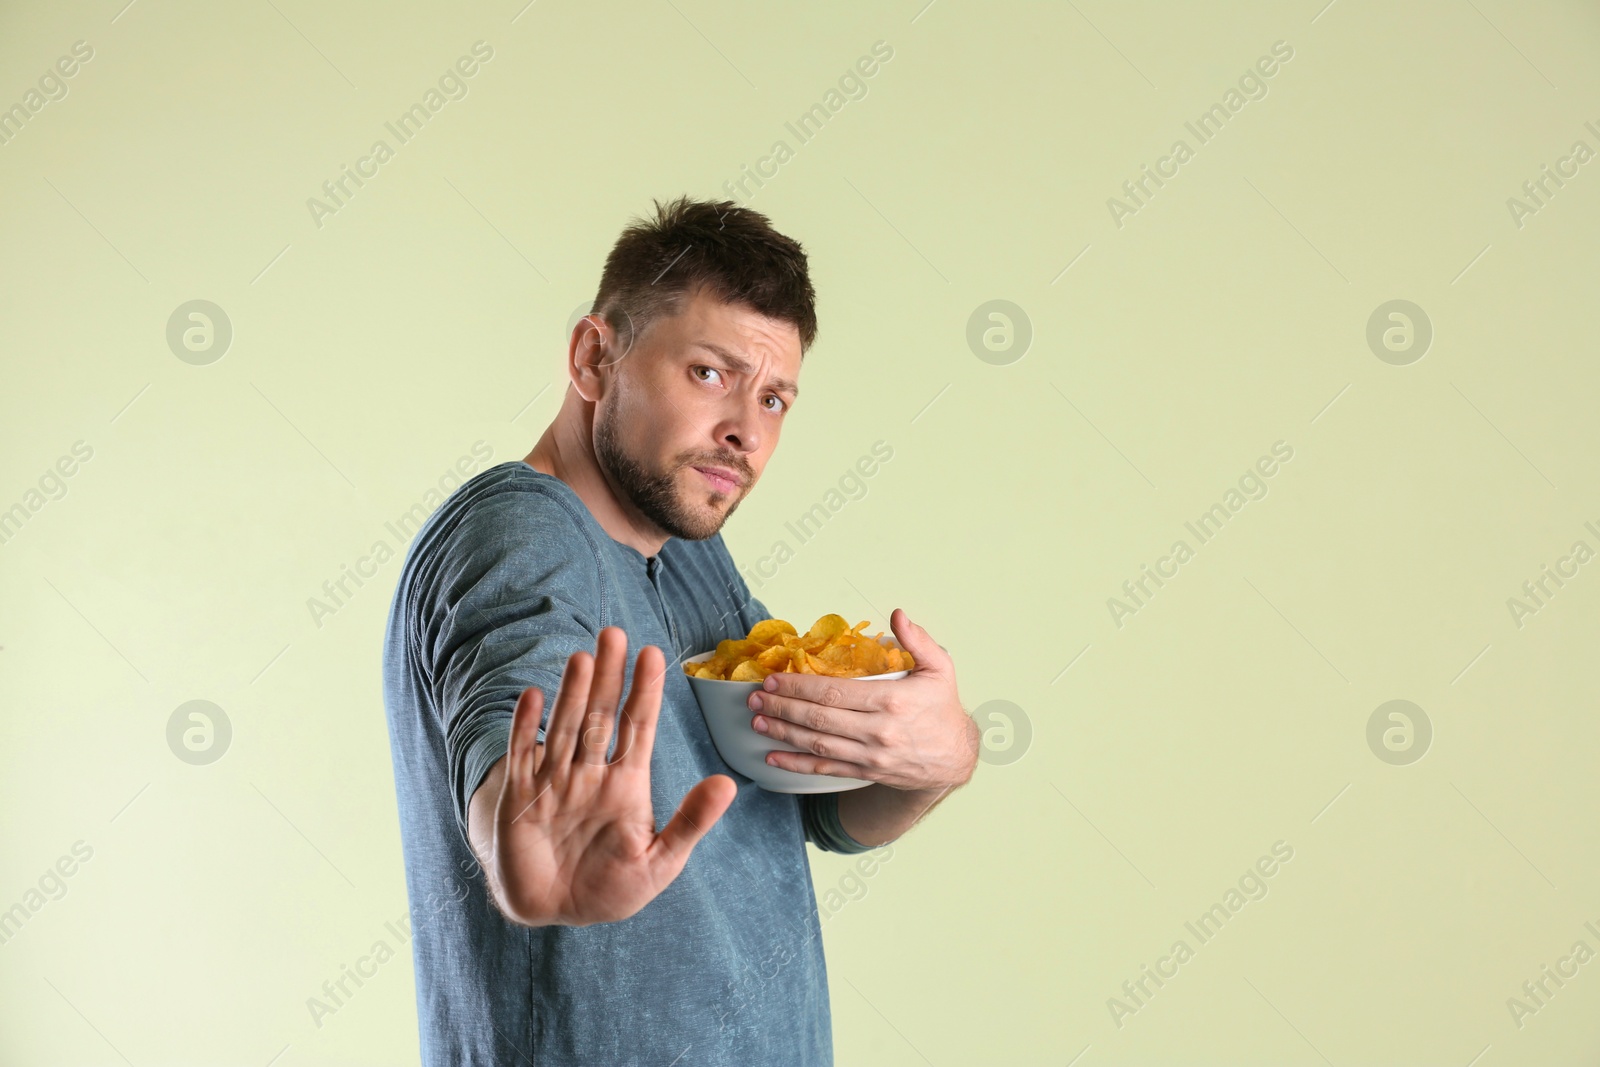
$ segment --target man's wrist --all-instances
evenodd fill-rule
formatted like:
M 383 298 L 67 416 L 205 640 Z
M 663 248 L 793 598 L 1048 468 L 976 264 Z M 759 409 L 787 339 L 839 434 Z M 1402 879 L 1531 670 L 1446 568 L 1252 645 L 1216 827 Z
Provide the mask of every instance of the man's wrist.
M 899 789 L 879 782 L 865 788 L 840 793 L 838 816 L 842 830 L 855 841 L 871 849 L 896 841 L 922 818 L 952 787 L 917 789 Z

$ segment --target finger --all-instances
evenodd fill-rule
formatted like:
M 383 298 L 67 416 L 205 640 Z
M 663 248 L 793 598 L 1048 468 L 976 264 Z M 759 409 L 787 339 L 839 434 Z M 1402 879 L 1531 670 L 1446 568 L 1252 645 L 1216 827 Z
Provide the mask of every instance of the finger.
M 870 741 L 886 713 L 878 711 L 858 711 L 852 708 L 832 708 L 806 700 L 760 691 L 751 694 L 746 706 L 766 719 L 791 723 L 815 733 L 831 734 L 861 742 Z M 774 736 L 787 737 L 774 732 Z
M 703 779 L 689 790 L 676 812 L 652 843 L 648 857 L 660 883 L 664 885 L 681 870 L 690 852 L 728 808 L 737 796 L 738 786 L 729 775 L 715 774 Z
M 825 759 L 838 760 L 866 766 L 874 760 L 876 750 L 855 739 L 812 729 L 779 719 L 755 716 L 751 726 L 759 733 Z M 761 720 L 765 730 L 756 725 L 756 720 Z
M 603 765 L 613 722 L 621 696 L 625 672 L 627 641 L 625 632 L 617 626 L 609 626 L 601 630 L 598 637 L 594 673 L 574 755 L 574 762 L 590 765 Z
M 658 647 L 647 645 L 641 649 L 636 658 L 631 689 L 618 724 L 618 739 L 612 764 L 638 778 L 647 779 L 664 685 L 665 665 L 664 655 Z
M 903 649 L 911 653 L 916 662 L 916 670 L 938 673 L 943 669 L 943 665 L 952 663 L 948 650 L 936 642 L 924 627 L 910 619 L 905 610 L 897 607 L 891 615 L 891 627 Z
M 812 774 L 875 781 L 874 771 L 869 767 L 841 760 L 827 759 L 810 754 L 775 751 L 767 755 L 766 761 L 769 766 L 802 774 Z
M 529 687 L 522 692 L 514 709 L 507 758 L 507 772 L 503 787 L 517 797 L 531 792 L 532 777 L 536 767 L 535 751 L 537 733 L 543 709 L 543 692 L 536 687 Z
M 555 703 L 546 730 L 545 757 L 542 770 L 549 781 L 564 780 L 569 771 L 574 746 L 586 705 L 594 667 L 594 659 L 588 652 L 580 651 L 573 653 L 568 659 Z
M 773 694 L 780 698 L 797 698 L 814 704 L 851 711 L 886 711 L 899 680 L 868 681 L 776 670 L 765 677 L 761 691 L 763 695 Z

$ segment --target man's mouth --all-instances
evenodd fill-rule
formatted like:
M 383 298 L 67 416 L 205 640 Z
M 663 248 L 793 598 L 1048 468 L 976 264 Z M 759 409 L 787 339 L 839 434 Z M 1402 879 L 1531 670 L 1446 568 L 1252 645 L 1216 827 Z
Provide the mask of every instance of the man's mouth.
M 737 490 L 741 484 L 739 476 L 727 468 L 717 467 L 695 466 L 694 469 L 700 473 L 712 486 L 719 493 L 731 493 Z

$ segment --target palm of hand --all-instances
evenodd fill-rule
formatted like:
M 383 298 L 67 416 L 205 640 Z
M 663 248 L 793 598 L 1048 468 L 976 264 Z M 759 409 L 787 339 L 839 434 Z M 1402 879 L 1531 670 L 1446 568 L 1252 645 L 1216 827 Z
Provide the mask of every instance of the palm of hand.
M 543 744 L 534 742 L 543 706 L 543 693 L 534 687 L 523 692 L 514 714 L 506 771 L 497 807 L 493 864 L 510 917 L 532 924 L 584 925 L 622 920 L 638 912 L 678 875 L 698 842 L 732 802 L 738 788 L 727 775 L 711 775 L 692 787 L 667 825 L 657 834 L 650 798 L 649 765 L 659 713 L 665 666 L 661 650 L 647 645 L 636 659 L 633 687 L 618 724 L 615 754 L 609 762 L 605 755 L 623 682 L 626 638 L 621 630 L 610 626 L 600 633 L 595 656 L 576 652 L 568 661 Z

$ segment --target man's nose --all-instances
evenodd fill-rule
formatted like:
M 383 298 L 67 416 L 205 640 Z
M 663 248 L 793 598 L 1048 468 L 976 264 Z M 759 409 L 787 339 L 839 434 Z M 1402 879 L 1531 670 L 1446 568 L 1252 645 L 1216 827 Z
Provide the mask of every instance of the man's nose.
M 730 417 L 724 429 L 720 443 L 739 455 L 741 469 L 746 461 L 746 456 L 760 449 L 762 438 L 762 429 L 759 422 L 759 413 L 753 413 L 742 406 L 735 414 Z

